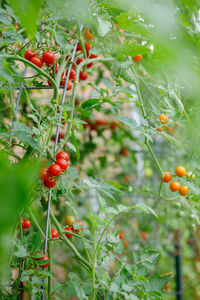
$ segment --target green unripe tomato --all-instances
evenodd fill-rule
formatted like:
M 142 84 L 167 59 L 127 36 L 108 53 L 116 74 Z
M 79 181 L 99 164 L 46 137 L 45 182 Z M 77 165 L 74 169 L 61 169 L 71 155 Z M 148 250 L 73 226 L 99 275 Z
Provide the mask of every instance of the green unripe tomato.
M 176 215 L 178 216 L 176 217 L 182 217 L 186 214 L 184 212 L 180 210 L 181 211 L 178 211 Z
M 178 209 L 181 208 L 181 203 L 180 202 L 176 202 L 174 203 L 173 204 L 174 208 Z
M 144 171 L 144 173 L 147 178 L 151 178 L 153 175 L 153 171 L 150 167 L 146 167 Z

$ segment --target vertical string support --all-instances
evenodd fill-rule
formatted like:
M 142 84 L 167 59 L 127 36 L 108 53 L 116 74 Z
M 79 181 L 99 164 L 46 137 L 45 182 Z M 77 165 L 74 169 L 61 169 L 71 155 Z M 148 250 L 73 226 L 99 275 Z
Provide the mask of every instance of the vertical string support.
M 180 236 L 180 232 L 179 230 L 175 230 L 174 233 L 174 248 L 175 246 L 174 253 L 175 262 L 176 278 L 176 299 L 179 300 L 183 300 L 183 295 L 182 278 L 182 274 L 181 257 L 181 253 Z
M 47 251 L 48 249 L 48 244 L 49 226 L 50 213 L 51 205 L 51 200 L 52 190 L 50 187 L 48 195 L 48 202 L 46 218 L 45 236 L 44 243 L 44 255 Z M 79 41 L 77 40 L 74 45 L 74 46 L 71 59 L 67 72 L 66 79 L 63 91 L 61 102 L 61 106 L 63 106 L 65 101 L 66 92 L 68 87 L 68 82 L 70 74 L 70 73 L 76 52 L 77 46 Z M 57 125 L 56 132 L 55 142 L 53 150 L 53 154 L 55 154 L 57 149 L 58 141 L 59 137 L 60 125 L 59 125 L 61 121 L 62 117 L 62 112 L 61 110 L 59 117 L 59 124 Z M 45 292 L 45 286 L 43 286 L 43 291 L 41 299 L 44 300 Z M 80 26 L 80 31 L 82 31 L 83 27 L 83 25 Z

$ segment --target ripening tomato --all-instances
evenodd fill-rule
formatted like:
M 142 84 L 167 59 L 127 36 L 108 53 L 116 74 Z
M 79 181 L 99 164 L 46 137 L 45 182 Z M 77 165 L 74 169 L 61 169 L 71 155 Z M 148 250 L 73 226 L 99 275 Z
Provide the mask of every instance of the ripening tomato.
M 157 128 L 157 131 L 162 132 L 162 128 Z
M 62 151 L 58 153 L 57 152 L 56 159 L 60 159 L 61 158 L 67 161 L 69 161 L 69 154 L 63 151 Z
M 49 80 L 47 81 L 49 86 L 53 86 L 53 85 Z
M 89 59 L 93 59 L 98 57 L 98 55 L 92 54 L 89 56 Z M 93 66 L 93 63 L 89 63 L 88 65 L 87 63 L 87 68 L 89 68 Z
M 158 117 L 160 121 L 162 124 L 166 124 L 168 121 L 168 116 L 164 115 L 165 114 L 160 114 Z
M 94 39 L 94 35 L 90 33 L 90 32 L 89 28 L 86 28 L 84 32 L 84 36 L 86 40 L 90 40 Z
M 85 47 L 87 55 L 89 55 L 89 51 L 91 50 L 92 46 L 87 42 L 85 42 Z
M 86 80 L 88 77 L 88 73 L 87 72 L 83 73 L 84 72 L 80 71 L 79 78 L 81 80 Z
M 133 59 L 136 63 L 137 63 L 142 60 L 142 55 L 137 55 L 131 58 Z
M 48 188 L 51 188 L 55 186 L 56 182 L 56 181 L 53 177 L 49 177 L 43 181 L 44 185 Z
M 119 234 L 119 237 L 122 241 L 124 238 L 124 233 L 122 232 Z
M 83 223 L 79 220 L 77 220 L 76 223 L 77 223 L 82 227 L 79 229 L 74 229 L 74 228 L 73 226 L 74 231 L 78 233 L 79 231 L 83 231 Z
M 116 130 L 118 126 L 117 126 L 116 122 L 112 121 L 111 124 L 111 130 Z
M 191 172 L 187 172 L 186 175 L 187 179 L 195 179 L 195 174 L 194 174 Z
M 121 150 L 121 154 L 124 156 L 128 156 L 129 154 L 128 150 L 126 148 Z
M 53 238 L 57 238 L 59 235 L 58 231 L 55 229 L 51 229 L 51 237 Z
M 172 178 L 172 175 L 168 172 L 164 172 L 163 181 L 166 183 L 170 182 Z
M 76 219 L 72 216 L 67 216 L 65 219 L 65 224 L 69 226 L 72 226 L 74 224 L 75 220 Z
M 65 160 L 61 158 L 57 160 L 56 159 L 56 164 L 60 166 L 61 170 L 64 171 L 68 168 L 68 162 Z
M 34 64 L 38 67 L 41 68 L 43 65 L 43 60 L 41 58 L 37 57 L 35 57 L 35 56 L 31 58 L 30 62 Z
M 49 260 L 48 255 L 47 257 L 46 255 L 42 257 L 37 259 L 38 260 Z M 43 265 L 40 265 L 41 268 L 45 268 L 49 266 L 50 262 L 49 261 Z
M 53 64 L 55 60 L 55 56 L 53 52 L 49 51 L 47 51 L 43 53 L 43 57 L 42 58 L 46 65 L 49 66 Z
M 35 57 L 35 53 L 31 50 L 27 50 L 25 53 L 25 59 L 29 60 L 30 62 L 32 58 Z
M 177 166 L 175 170 L 176 175 L 179 175 L 177 176 L 182 177 L 186 175 L 186 169 L 182 166 Z
M 172 192 L 174 192 L 179 191 L 180 187 L 180 183 L 176 181 L 172 181 L 170 184 L 170 188 Z
M 78 58 L 76 62 L 77 66 L 78 65 L 84 61 L 84 58 Z
M 50 167 L 48 169 L 48 174 L 51 176 L 59 176 L 61 172 L 61 169 L 59 165 L 55 163 L 55 164 L 50 165 Z
M 179 191 L 180 195 L 185 196 L 188 194 L 189 190 L 188 186 L 184 185 L 180 187 Z
M 128 242 L 127 241 L 123 241 L 124 247 L 127 248 L 128 248 Z
M 74 231 L 73 227 L 67 227 L 63 230 L 66 230 L 72 233 L 74 233 Z M 69 239 L 73 236 L 72 234 L 65 232 L 65 236 Z
M 48 171 L 49 170 L 45 168 L 41 168 L 39 172 L 39 178 L 42 180 L 46 180 L 49 176 Z
M 145 232 L 141 232 L 141 238 L 144 240 L 148 239 L 147 238 L 147 233 Z
M 107 126 L 108 124 L 108 122 L 104 120 L 100 119 L 96 119 L 96 125 L 99 126 Z
M 31 224 L 30 220 L 26 219 L 22 219 L 21 221 L 23 230 L 24 229 L 28 229 L 31 225 Z
M 80 43 L 78 43 L 77 46 L 76 51 L 82 51 L 82 48 Z
M 71 90 L 72 88 L 72 83 L 69 79 L 67 85 L 67 90 Z
M 129 176 L 127 175 L 124 176 L 124 181 L 128 183 L 130 180 Z
M 166 290 L 167 292 L 170 287 L 170 281 L 164 288 L 165 292 Z
M 69 75 L 69 79 L 74 80 L 76 76 L 76 71 L 73 69 L 72 68 Z
M 46 167 L 47 162 L 46 158 L 42 157 L 40 161 L 40 165 L 44 167 L 45 165 Z

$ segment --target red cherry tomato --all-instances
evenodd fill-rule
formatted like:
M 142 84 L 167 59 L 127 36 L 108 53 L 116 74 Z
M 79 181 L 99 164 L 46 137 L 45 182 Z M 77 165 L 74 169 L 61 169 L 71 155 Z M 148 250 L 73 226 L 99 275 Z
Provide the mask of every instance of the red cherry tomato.
M 57 152 L 56 159 L 60 159 L 61 158 L 67 161 L 69 161 L 69 154 L 63 151 L 62 151 L 58 153 Z
M 70 232 L 74 233 L 74 231 L 73 227 L 67 227 L 64 229 Z M 69 240 L 73 235 L 71 235 L 71 234 L 66 232 L 65 235 Z
M 69 79 L 74 80 L 76 76 L 76 73 L 74 69 L 71 69 L 69 76 Z
M 48 79 L 48 84 L 49 86 L 53 86 L 53 85 Z
M 43 62 L 45 62 L 47 66 L 49 66 L 53 64 L 55 60 L 55 56 L 53 52 L 49 51 L 47 51 L 43 53 L 43 58 L 42 56 Z
M 145 232 L 141 232 L 141 238 L 144 240 L 148 239 L 147 238 L 147 233 Z
M 57 238 L 59 235 L 58 231 L 55 229 L 51 229 L 51 237 L 53 238 Z
M 64 171 L 68 168 L 68 162 L 65 160 L 61 158 L 57 160 L 56 159 L 56 164 L 60 166 L 61 170 Z
M 81 80 L 86 80 L 88 77 L 88 73 L 87 72 L 83 73 L 84 72 L 80 71 L 79 78 Z
M 46 180 L 49 176 L 48 171 L 49 170 L 45 168 L 41 168 L 39 172 L 39 178 L 42 180 Z
M 84 61 L 84 58 L 78 58 L 76 62 L 77 66 L 78 65 Z
M 48 169 L 48 174 L 52 176 L 59 176 L 61 172 L 61 169 L 59 165 L 55 163 L 56 164 L 52 164 Z
M 92 59 L 99 57 L 97 56 L 99 55 L 91 54 L 89 58 Z
M 25 59 L 29 60 L 30 61 L 35 55 L 35 53 L 31 50 L 27 50 L 25 53 Z
M 124 233 L 122 232 L 119 234 L 119 237 L 122 241 L 124 238 Z
M 48 256 L 44 255 L 46 256 L 36 259 L 39 260 L 49 260 Z M 47 264 L 41 265 L 40 266 L 41 268 L 45 268 L 49 266 L 49 262 L 45 263 Z
M 72 83 L 69 79 L 67 85 L 67 90 L 71 90 L 72 88 Z
M 41 58 L 37 57 L 32 57 L 31 61 L 30 59 L 31 63 L 32 63 L 39 67 L 40 69 L 43 65 L 43 60 Z
M 142 57 L 142 55 L 137 55 L 131 58 L 137 63 L 140 61 L 141 61 Z
M 91 68 L 93 65 L 93 63 L 89 63 L 88 65 L 87 63 L 87 68 Z
M 56 182 L 56 180 L 52 177 L 48 177 L 47 179 L 43 181 L 44 185 L 48 188 L 51 188 L 55 186 Z
M 80 223 L 78 224 L 82 226 L 81 227 L 80 229 L 74 229 L 74 228 L 73 226 L 74 231 L 78 233 L 79 231 L 83 231 L 83 223 L 79 220 L 77 220 L 76 223 Z
M 31 224 L 30 220 L 26 219 L 22 219 L 22 228 L 24 229 L 28 229 L 31 225 Z
M 76 51 L 82 51 L 82 48 L 80 43 L 78 43 L 77 46 Z

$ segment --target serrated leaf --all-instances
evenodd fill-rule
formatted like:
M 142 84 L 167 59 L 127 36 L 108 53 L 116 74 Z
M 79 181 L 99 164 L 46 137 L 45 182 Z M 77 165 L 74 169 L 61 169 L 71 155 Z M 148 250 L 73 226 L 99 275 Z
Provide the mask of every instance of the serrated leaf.
M 99 36 L 103 37 L 104 36 L 109 32 L 112 26 L 110 22 L 102 19 L 103 18 L 97 17 L 98 24 L 98 28 L 97 26 Z
M 134 129 L 138 126 L 137 125 L 136 121 L 132 118 L 131 118 L 124 116 L 118 116 L 120 117 L 115 117 L 117 120 L 125 124 L 126 125 L 127 125 L 133 129 Z

